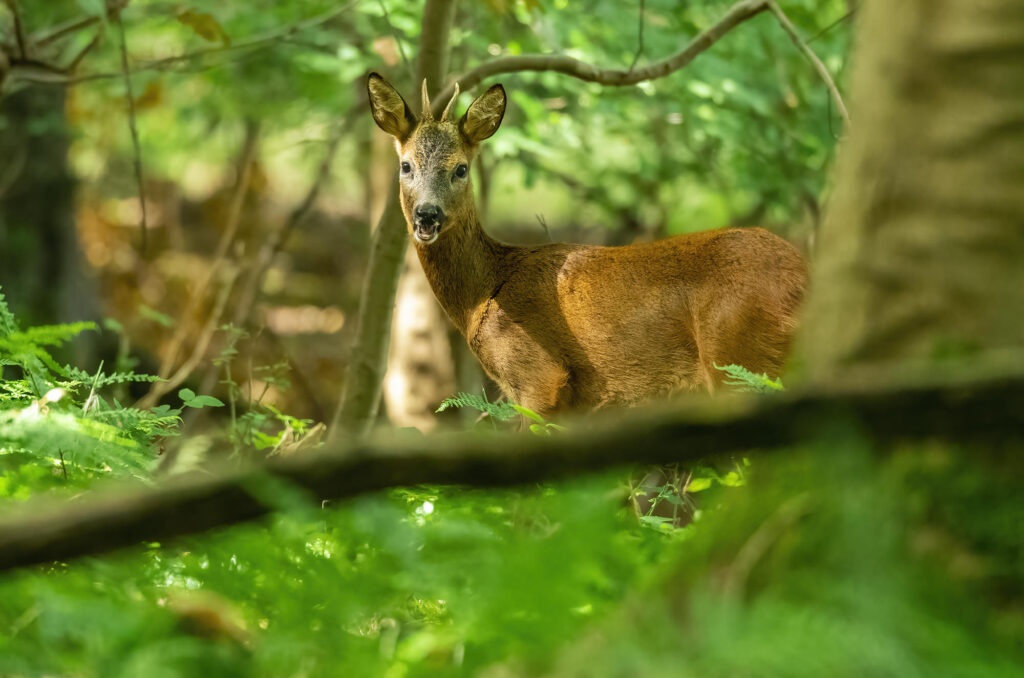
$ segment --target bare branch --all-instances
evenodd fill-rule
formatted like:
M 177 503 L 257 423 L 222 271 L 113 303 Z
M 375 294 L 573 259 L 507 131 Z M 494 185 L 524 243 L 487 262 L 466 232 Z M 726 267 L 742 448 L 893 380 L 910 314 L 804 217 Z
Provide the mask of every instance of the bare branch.
M 811 63 L 825 84 L 835 104 L 847 127 L 851 126 L 850 116 L 836 85 L 824 64 L 797 33 L 795 28 L 786 15 L 774 0 L 767 0 L 767 4 L 773 14 L 792 41 Z
M 182 54 L 138 63 L 133 72 L 148 70 L 161 70 L 179 63 L 191 61 L 208 56 L 232 52 L 267 48 L 280 41 L 287 41 L 298 32 L 322 25 L 336 18 L 356 5 L 358 0 L 352 1 L 333 10 L 300 22 L 244 40 L 233 42 L 229 45 L 209 47 Z M 62 79 L 47 79 L 46 82 L 55 84 L 72 85 L 116 77 L 121 77 L 119 73 L 102 72 L 73 77 L 66 76 Z
M 527 71 L 550 71 L 559 72 L 586 81 L 611 86 L 626 86 L 666 76 L 686 66 L 734 27 L 769 8 L 767 0 L 741 0 L 730 8 L 718 22 L 691 40 L 676 54 L 640 69 L 630 70 L 602 69 L 565 55 L 525 55 L 501 57 L 482 64 L 455 79 L 465 92 L 487 78 L 500 74 Z M 451 97 L 454 83 L 437 95 L 437 100 L 446 101 Z
M 861 385 L 858 379 L 844 378 L 847 390 L 795 392 L 758 400 L 734 399 L 704 400 L 685 410 L 676 402 L 657 409 L 604 413 L 601 417 L 570 424 L 575 433 L 546 437 L 487 434 L 440 435 L 421 439 L 401 438 L 389 444 L 330 445 L 316 452 L 273 460 L 270 464 L 220 474 L 196 473 L 174 479 L 163 485 L 75 499 L 73 511 L 64 503 L 42 501 L 0 521 L 0 570 L 110 551 L 142 542 L 167 539 L 258 518 L 274 510 L 272 489 L 286 483 L 303 489 L 318 507 L 323 500 L 351 497 L 392 487 L 426 484 L 465 484 L 483 487 L 510 486 L 549 480 L 622 465 L 688 463 L 709 457 L 786 447 L 816 438 L 839 420 L 853 426 L 878 444 L 936 438 L 1004 446 L 1009 436 L 1020 436 L 1020 414 L 1024 409 L 1024 378 L 1019 370 L 995 372 L 995 376 L 976 380 L 906 384 L 901 387 L 878 387 L 878 373 Z
M 152 389 L 146 397 L 152 397 L 156 399 L 185 382 L 196 369 L 205 357 L 208 348 L 213 336 L 219 327 L 229 297 L 239 273 L 237 268 L 233 267 L 228 271 L 217 298 L 190 356 L 179 368 L 174 374 L 164 381 L 153 383 L 160 388 Z
M 809 44 L 814 42 L 828 33 L 837 26 L 852 17 L 857 12 L 857 5 L 853 4 L 840 18 L 832 22 L 822 29 L 812 37 L 806 40 L 806 43 Z
M 75 71 L 84 58 L 90 52 L 98 45 L 103 35 L 103 31 L 98 31 L 93 38 L 71 61 L 66 68 L 67 72 L 71 73 Z
M 141 149 L 137 127 L 133 92 L 132 88 L 125 31 L 121 13 L 119 12 L 112 18 L 118 27 L 120 39 L 120 50 L 122 70 L 124 80 L 130 131 L 133 145 L 134 167 L 137 184 L 141 215 L 140 225 L 141 231 L 140 253 L 144 256 L 147 249 L 148 225 Z
M 241 212 L 250 182 L 252 169 L 258 154 L 260 127 L 258 123 L 250 120 L 246 124 L 246 132 L 239 163 L 238 182 L 233 193 L 225 226 L 210 264 L 206 267 L 203 277 L 191 292 L 168 348 L 163 356 L 158 374 L 166 379 L 171 374 L 189 332 L 188 321 L 206 298 L 211 285 L 224 264 L 231 244 L 234 240 L 241 220 Z M 159 398 L 187 378 L 195 366 L 183 373 L 181 369 L 176 371 L 170 381 L 154 382 L 147 393 L 138 402 L 138 407 L 145 408 L 155 405 Z M 204 354 L 210 339 L 205 330 L 196 346 L 201 345 Z M 208 332 L 211 337 L 216 329 L 223 309 L 222 305 L 220 310 L 210 315 L 218 320 Z M 186 363 L 192 363 L 191 357 Z M 198 352 L 193 350 L 192 356 Z M 232 274 L 237 277 L 237 271 Z
M 320 193 L 330 176 L 330 171 L 341 142 L 357 118 L 357 114 L 362 112 L 361 108 L 356 107 L 336 126 L 327 144 L 327 148 L 314 180 L 302 202 L 294 209 L 284 221 L 264 238 L 256 259 L 236 305 L 232 321 L 234 325 L 241 327 L 247 322 L 263 280 L 274 258 L 284 245 L 292 231 L 302 225 L 312 212 Z
M 71 34 L 100 22 L 100 17 L 96 15 L 90 15 L 69 20 L 50 28 L 37 31 L 30 37 L 31 43 L 38 47 L 43 47 Z M 130 0 L 106 0 L 106 15 L 108 19 L 112 19 L 126 7 Z
M 65 22 L 43 32 L 34 33 L 31 39 L 34 44 L 39 47 L 43 47 L 59 40 L 78 31 L 93 25 L 99 21 L 99 16 L 88 16 L 74 19 Z
M 18 51 L 18 57 L 22 60 L 26 60 L 29 56 L 26 45 L 28 44 L 25 37 L 20 15 L 17 5 L 16 0 L 4 0 L 5 5 L 7 6 L 12 16 L 16 43 Z
M 414 80 L 415 74 L 413 67 L 406 54 L 399 34 L 391 22 L 389 13 L 383 0 L 378 0 L 381 9 L 383 13 L 383 17 L 396 43 L 403 64 L 410 80 Z
M 637 48 L 629 68 L 629 72 L 633 71 L 640 58 L 643 53 L 644 45 L 644 24 L 645 0 L 640 0 L 638 15 L 638 31 Z
M 501 57 L 482 64 L 460 76 L 437 96 L 439 100 L 447 100 L 453 91 L 454 82 L 458 82 L 464 91 L 495 75 L 527 71 L 555 71 L 586 81 L 609 86 L 626 86 L 666 76 L 684 67 L 700 54 L 709 48 L 726 33 L 741 23 L 766 10 L 770 10 L 790 38 L 813 65 L 826 86 L 846 124 L 850 123 L 849 115 L 841 96 L 827 68 L 799 36 L 790 21 L 774 0 L 742 0 L 732 6 L 718 22 L 695 37 L 676 54 L 641 69 L 631 67 L 627 70 L 603 69 L 565 55 L 522 55 Z M 642 31 L 640 43 L 634 65 L 642 49 Z

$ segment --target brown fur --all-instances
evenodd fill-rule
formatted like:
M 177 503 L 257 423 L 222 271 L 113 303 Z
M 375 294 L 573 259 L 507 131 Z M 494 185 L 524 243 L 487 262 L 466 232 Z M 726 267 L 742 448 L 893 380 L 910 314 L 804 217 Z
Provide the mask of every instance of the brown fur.
M 457 165 L 472 162 L 477 144 L 496 130 L 504 110 L 504 91 L 492 88 L 472 105 L 460 122 L 425 120 L 398 139 L 399 156 L 416 166 L 402 182 L 402 205 L 412 234 L 415 209 L 425 198 L 443 207 L 447 218 L 436 240 L 426 244 L 414 238 L 417 253 L 438 300 L 486 370 L 511 399 L 546 416 L 570 408 L 592 408 L 636 403 L 649 398 L 699 386 L 713 391 L 722 375 L 713 365 L 738 364 L 756 372 L 777 375 L 785 358 L 807 277 L 804 260 L 793 246 L 762 228 L 726 229 L 683 235 L 656 242 L 619 247 L 560 244 L 520 247 L 500 243 L 483 232 L 476 212 L 470 182 L 447 178 Z M 375 102 L 371 86 L 371 102 L 375 107 L 394 101 L 389 93 Z M 374 116 L 403 121 L 403 111 Z

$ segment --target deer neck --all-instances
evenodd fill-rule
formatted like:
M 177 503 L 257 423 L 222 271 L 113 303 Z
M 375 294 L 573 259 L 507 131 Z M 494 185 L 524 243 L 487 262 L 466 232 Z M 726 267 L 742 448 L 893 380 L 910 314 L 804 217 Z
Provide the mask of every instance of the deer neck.
M 471 209 L 460 221 L 448 224 L 437 241 L 429 245 L 415 244 L 423 269 L 436 297 L 452 321 L 465 336 L 474 312 L 480 305 L 490 299 L 501 284 L 500 266 L 508 247 L 497 242 L 484 233 L 475 209 Z

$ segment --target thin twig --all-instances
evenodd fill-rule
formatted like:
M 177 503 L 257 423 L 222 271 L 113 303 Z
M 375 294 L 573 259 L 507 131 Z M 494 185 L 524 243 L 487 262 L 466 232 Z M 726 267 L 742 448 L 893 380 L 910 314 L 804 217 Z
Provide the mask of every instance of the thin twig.
M 837 26 L 852 17 L 856 13 L 858 6 L 854 5 L 843 15 L 828 25 L 806 41 L 808 45 L 814 42 L 829 32 Z
M 628 72 L 632 72 L 643 52 L 644 46 L 644 24 L 645 0 L 640 0 L 638 16 L 638 42 L 636 52 L 628 70 Z
M 67 480 L 68 476 L 64 457 L 62 449 L 58 448 L 59 456 L 61 464 L 61 468 L 64 480 Z
M 136 405 L 141 409 L 153 406 L 160 397 L 174 389 L 188 379 L 205 357 L 208 348 L 214 334 L 220 326 L 220 322 L 228 299 L 236 281 L 239 273 L 238 269 L 232 269 L 228 273 L 210 314 L 202 330 L 190 356 L 179 368 L 176 372 L 164 381 L 153 383 L 158 387 L 151 390 L 146 397 L 147 402 Z
M 388 26 L 391 33 L 396 42 L 400 57 L 411 81 L 415 81 L 415 74 L 412 65 L 405 52 L 400 36 L 390 20 L 390 16 L 383 0 L 378 0 L 380 6 L 383 13 L 383 17 Z
M 103 35 L 103 31 L 99 30 L 95 35 L 91 41 L 73 58 L 66 68 L 69 73 L 74 72 L 87 54 L 98 45 Z
M 342 140 L 362 109 L 355 106 L 337 126 L 329 139 L 326 151 L 314 180 L 302 202 L 291 212 L 288 218 L 263 237 L 263 242 L 237 297 L 231 322 L 236 327 L 246 327 L 264 278 L 278 252 L 283 247 L 292 231 L 303 224 L 312 212 L 318 197 L 330 174 L 330 170 Z M 207 371 L 201 382 L 204 391 L 208 391 L 215 385 L 216 371 L 214 368 Z M 196 418 L 202 416 L 205 411 L 199 409 L 195 414 Z
M 783 29 L 798 48 L 812 64 L 827 87 L 846 126 L 849 127 L 851 122 L 849 114 L 835 83 L 824 64 L 798 34 L 795 28 L 786 15 L 774 0 L 767 0 L 767 6 L 776 18 Z
M 284 245 L 292 231 L 303 224 L 312 212 L 320 193 L 325 185 L 341 142 L 357 118 L 357 109 L 353 109 L 336 127 L 328 141 L 327 148 L 313 182 L 303 200 L 277 228 L 265 236 L 255 262 L 238 299 L 232 321 L 234 325 L 241 327 L 246 324 L 262 282 L 274 258 Z
M 137 63 L 134 72 L 149 70 L 159 70 L 178 63 L 198 59 L 203 57 L 242 50 L 267 48 L 277 42 L 286 40 L 298 32 L 319 26 L 330 21 L 357 5 L 357 0 L 353 1 L 325 13 L 297 23 L 247 39 L 233 42 L 229 45 L 223 45 L 204 48 L 182 54 Z M 102 72 L 73 77 L 67 77 L 60 81 L 51 79 L 46 82 L 67 85 L 72 85 L 121 76 L 117 73 Z
M 766 0 L 741 0 L 728 9 L 719 21 L 692 39 L 677 53 L 640 69 L 632 70 L 603 69 L 565 55 L 515 55 L 502 57 L 483 63 L 454 79 L 452 84 L 442 90 L 434 100 L 441 107 L 453 94 L 454 82 L 458 82 L 463 91 L 467 91 L 489 77 L 500 74 L 528 71 L 550 71 L 557 72 L 586 81 L 612 86 L 627 86 L 666 76 L 686 66 L 733 28 L 769 8 Z
M 751 571 L 775 543 L 798 521 L 810 512 L 809 496 L 804 492 L 788 499 L 751 535 L 740 549 L 730 566 L 726 569 L 721 584 L 722 591 L 733 596 L 741 597 Z
M 53 28 L 48 30 L 45 34 L 37 34 L 32 36 L 33 43 L 38 47 L 43 47 L 64 37 L 78 31 L 93 25 L 99 21 L 99 16 L 89 16 L 70 20 Z
M 26 46 L 27 42 L 25 38 L 22 25 L 19 11 L 17 7 L 16 0 L 4 0 L 11 13 L 13 20 L 13 25 L 18 53 L 19 58 L 24 60 L 28 58 L 28 54 Z
M 549 241 L 553 241 L 549 228 L 542 214 L 535 214 L 535 217 L 540 225 L 543 229 Z
M 138 191 L 141 214 L 140 226 L 141 230 L 140 255 L 146 256 L 148 231 L 143 169 L 140 143 L 137 127 L 134 100 L 132 89 L 125 30 L 120 11 L 113 18 L 118 27 L 120 39 L 120 48 L 122 71 L 124 79 L 130 130 L 133 147 L 135 173 Z
M 238 182 L 232 196 L 225 228 L 220 238 L 211 263 L 205 269 L 204 276 L 190 294 L 169 345 L 168 349 L 164 354 L 158 373 L 162 377 L 166 378 L 172 370 L 189 332 L 188 320 L 192 317 L 206 298 L 210 286 L 224 263 L 231 244 L 234 240 L 240 221 L 241 212 L 250 181 L 252 168 L 258 154 L 259 124 L 251 120 L 246 122 L 246 134 L 239 163 Z M 153 382 L 149 392 L 139 400 L 139 407 L 148 407 L 154 405 L 161 396 L 174 386 L 167 387 L 165 382 Z
M 89 15 L 69 20 L 54 27 L 43 29 L 30 36 L 30 42 L 37 47 L 43 47 L 66 36 L 95 24 L 101 20 L 98 15 Z M 108 0 L 106 4 L 106 18 L 112 18 L 127 6 L 129 0 L 112 1 Z

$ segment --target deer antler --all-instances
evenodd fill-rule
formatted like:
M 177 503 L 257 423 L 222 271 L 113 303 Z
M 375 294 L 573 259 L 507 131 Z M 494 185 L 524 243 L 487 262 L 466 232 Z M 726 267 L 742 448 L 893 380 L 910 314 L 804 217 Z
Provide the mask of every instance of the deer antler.
M 440 119 L 443 123 L 443 121 L 447 120 L 450 111 L 458 96 L 459 96 L 460 90 L 459 84 L 460 83 L 456 82 L 454 88 L 453 94 L 451 98 L 445 108 Z
M 422 104 L 421 119 L 424 121 L 429 121 L 433 120 L 433 117 L 428 92 L 427 80 L 424 78 L 421 91 L 422 99 Z

